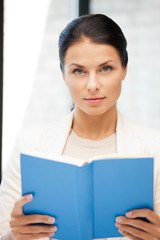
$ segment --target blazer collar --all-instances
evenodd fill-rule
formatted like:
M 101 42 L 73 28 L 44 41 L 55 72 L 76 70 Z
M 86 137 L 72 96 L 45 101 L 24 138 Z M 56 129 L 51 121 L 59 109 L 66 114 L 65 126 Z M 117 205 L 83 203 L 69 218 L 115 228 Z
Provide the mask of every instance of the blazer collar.
M 41 145 L 41 150 L 55 155 L 61 155 L 65 146 L 68 137 L 72 126 L 73 118 L 73 112 L 71 112 L 71 113 L 61 120 L 59 121 L 55 124 L 50 126 L 43 136 L 42 142 Z M 117 154 L 140 154 L 142 150 L 142 144 L 140 140 L 136 135 L 135 130 L 132 123 L 127 119 L 118 111 L 117 126 L 116 130 L 117 144 Z

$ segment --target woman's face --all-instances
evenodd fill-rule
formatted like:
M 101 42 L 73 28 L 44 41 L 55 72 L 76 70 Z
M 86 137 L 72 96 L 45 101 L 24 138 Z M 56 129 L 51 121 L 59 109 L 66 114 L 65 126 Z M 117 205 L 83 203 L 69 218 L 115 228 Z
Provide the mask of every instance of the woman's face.
M 103 114 L 110 110 L 114 108 L 121 92 L 121 87 L 122 81 L 125 77 L 126 73 L 126 69 L 122 66 L 121 61 L 116 49 L 113 46 L 104 44 L 98 44 L 93 42 L 86 38 L 81 41 L 76 43 L 68 48 L 64 61 L 64 70 L 63 77 L 65 82 L 69 89 L 72 99 L 75 104 L 76 111 L 79 111 L 91 115 L 98 115 Z

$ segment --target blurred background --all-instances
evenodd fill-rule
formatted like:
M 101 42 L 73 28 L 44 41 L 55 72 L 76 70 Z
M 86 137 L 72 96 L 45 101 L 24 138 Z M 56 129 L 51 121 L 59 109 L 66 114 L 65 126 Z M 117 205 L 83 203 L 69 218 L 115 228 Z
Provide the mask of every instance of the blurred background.
M 69 21 L 80 15 L 79 0 L 4 0 L 4 55 L 3 78 L 3 126 L 2 157 L 3 169 L 4 169 L 14 144 L 15 138 L 18 131 L 23 127 L 50 122 L 63 116 L 69 112 L 72 104 L 69 94 L 62 78 L 59 66 L 58 51 L 58 38 L 60 33 Z M 99 0 L 92 0 L 88 1 L 82 1 L 86 10 L 88 5 L 88 13 L 99 13 L 106 14 L 118 23 L 122 29 L 127 39 L 128 43 L 129 64 L 127 77 L 123 83 L 123 90 L 118 103 L 119 110 L 131 119 L 145 125 L 160 129 L 160 26 L 160 1 L 158 0 Z

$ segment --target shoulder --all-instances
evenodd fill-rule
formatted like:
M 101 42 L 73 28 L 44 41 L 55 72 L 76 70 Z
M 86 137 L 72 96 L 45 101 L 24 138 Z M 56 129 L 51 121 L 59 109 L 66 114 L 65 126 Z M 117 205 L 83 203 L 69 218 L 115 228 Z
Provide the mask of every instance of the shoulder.
M 143 147 L 152 153 L 156 153 L 160 154 L 160 130 L 159 130 L 142 125 L 127 118 L 123 115 L 120 113 L 119 112 L 120 124 L 125 134 L 129 135 L 132 138 L 139 139 L 141 142 Z
M 124 124 L 126 124 L 126 125 L 133 135 L 137 135 L 135 136 L 143 138 L 149 137 L 160 138 L 160 130 L 159 130 L 146 126 L 143 125 L 133 121 L 129 119 L 122 115 Z

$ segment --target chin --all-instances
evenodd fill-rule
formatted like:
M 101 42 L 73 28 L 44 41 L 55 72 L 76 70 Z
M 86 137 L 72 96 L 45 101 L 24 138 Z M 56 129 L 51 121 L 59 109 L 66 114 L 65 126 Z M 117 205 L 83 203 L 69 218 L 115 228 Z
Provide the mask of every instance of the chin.
M 110 109 L 111 108 L 107 109 L 103 110 L 105 109 L 102 110 L 98 109 L 86 110 L 84 110 L 82 111 L 88 115 L 93 116 L 98 116 L 103 115 L 109 111 Z
M 107 114 L 115 112 L 116 108 L 116 103 L 111 103 L 110 105 L 106 106 L 103 105 L 103 106 L 86 107 L 81 106 L 77 107 L 79 106 L 74 107 L 78 110 L 76 111 L 79 111 L 87 115 L 94 116 L 98 116 Z

